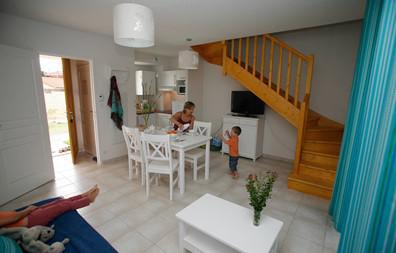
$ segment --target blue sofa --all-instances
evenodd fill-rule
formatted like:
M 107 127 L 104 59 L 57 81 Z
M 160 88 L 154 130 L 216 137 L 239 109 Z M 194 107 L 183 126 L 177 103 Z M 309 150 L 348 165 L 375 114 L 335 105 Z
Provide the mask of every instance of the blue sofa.
M 70 242 L 66 246 L 65 253 L 110 253 L 117 252 L 91 225 L 86 222 L 80 214 L 76 211 L 69 211 L 54 219 L 50 225 L 54 224 L 56 233 L 49 243 L 50 244 L 55 241 L 61 241 L 65 238 L 69 238 Z M 40 206 L 58 198 L 52 198 L 46 200 L 40 201 L 32 205 Z

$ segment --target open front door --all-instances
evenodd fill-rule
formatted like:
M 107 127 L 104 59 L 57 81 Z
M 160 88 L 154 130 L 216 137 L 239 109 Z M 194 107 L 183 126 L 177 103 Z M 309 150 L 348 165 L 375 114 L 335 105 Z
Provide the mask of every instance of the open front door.
M 62 58 L 63 73 L 64 87 L 65 92 L 66 110 L 68 122 L 69 136 L 71 152 L 72 160 L 73 164 L 76 164 L 77 160 L 78 150 L 78 146 L 77 133 L 75 119 L 74 101 L 71 74 L 71 70 L 70 59 Z

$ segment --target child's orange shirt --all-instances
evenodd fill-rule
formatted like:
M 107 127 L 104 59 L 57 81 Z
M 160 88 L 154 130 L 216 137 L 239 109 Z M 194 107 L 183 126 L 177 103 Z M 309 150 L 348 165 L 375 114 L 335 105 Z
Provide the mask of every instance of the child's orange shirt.
M 0 219 L 3 218 L 16 217 L 17 213 L 14 211 L 0 211 Z M 16 222 L 5 226 L 6 227 L 24 227 L 25 225 L 24 217 Z
M 229 140 L 226 140 L 224 143 L 228 145 L 229 145 L 229 155 L 233 157 L 238 157 L 239 155 L 239 148 L 238 150 L 239 142 L 239 137 L 236 135 L 229 137 Z

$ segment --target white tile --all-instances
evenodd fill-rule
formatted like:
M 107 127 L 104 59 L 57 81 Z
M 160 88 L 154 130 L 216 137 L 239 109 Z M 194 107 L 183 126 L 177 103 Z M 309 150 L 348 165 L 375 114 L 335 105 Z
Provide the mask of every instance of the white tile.
M 288 234 L 285 239 L 280 249 L 280 253 L 322 253 L 322 250 L 323 246 L 314 243 L 310 241 L 295 235 Z
M 144 252 L 145 253 L 165 253 L 165 252 L 161 250 L 158 246 L 155 245 L 149 248 L 149 249 Z
M 294 216 L 296 212 L 298 207 L 298 203 L 293 201 L 289 201 L 282 198 L 280 198 L 272 197 L 271 199 L 267 201 L 267 206 L 282 211 L 289 213 L 289 214 Z
M 304 204 L 300 204 L 298 208 L 296 213 L 296 217 L 303 218 L 303 219 L 318 223 L 323 225 L 327 223 L 327 213 L 323 211 L 323 210 L 308 206 Z
M 88 213 L 82 216 L 87 220 L 87 222 L 91 224 L 92 226 L 97 227 L 101 225 L 114 218 L 115 218 L 115 215 L 107 211 L 103 208 L 98 208 L 98 209 Z
M 326 228 L 325 241 L 324 246 L 329 249 L 331 249 L 335 251 L 337 251 L 338 246 L 340 238 L 340 233 L 335 230 L 332 226 L 327 226 Z
M 125 234 L 133 230 L 118 218 L 114 218 L 96 228 L 99 233 L 110 242 L 114 241 L 121 237 Z
M 145 207 L 141 206 L 136 208 L 135 208 L 126 212 L 119 216 L 119 219 L 126 223 L 129 227 L 134 228 L 142 224 L 155 216 L 155 213 L 151 210 Z
M 149 200 L 145 202 L 142 206 L 147 208 L 151 210 L 155 213 L 159 213 L 164 210 L 168 208 L 170 205 L 170 203 L 161 199 L 151 196 L 150 196 Z
M 323 249 L 323 253 L 337 253 L 337 249 L 333 250 L 335 249 L 325 248 Z
M 325 230 L 326 226 L 327 225 L 320 225 L 316 223 L 299 218 L 295 218 L 290 226 L 289 230 L 289 234 L 297 235 L 298 236 L 306 239 L 320 245 L 324 245 Z
M 198 181 L 192 181 L 192 168 L 186 168 L 186 194 L 180 195 L 178 187 L 174 187 L 174 201 L 169 201 L 169 188 L 166 177 L 162 177 L 160 186 L 152 185 L 149 199 L 146 198 L 145 189 L 136 178 L 128 180 L 128 166 L 126 158 L 117 159 L 99 166 L 88 156 L 79 158 L 80 163 L 74 166 L 71 162 L 70 155 L 54 158 L 56 180 L 48 183 L 0 207 L 0 210 L 10 210 L 40 200 L 55 196 L 63 195 L 68 196 L 82 193 L 98 183 L 101 191 L 95 202 L 87 207 L 77 210 L 91 224 L 121 252 L 149 252 L 154 253 L 177 252 L 177 222 L 175 217 L 176 213 L 206 193 L 210 193 L 244 206 L 250 209 L 248 197 L 245 187 L 245 178 L 251 173 L 259 173 L 269 170 L 275 171 L 279 174 L 273 189 L 273 195 L 263 213 L 285 222 L 278 239 L 283 252 L 320 252 L 322 246 L 324 253 L 334 252 L 338 245 L 339 235 L 331 228 L 327 211 L 329 201 L 292 190 L 287 188 L 287 177 L 292 167 L 291 163 L 261 158 L 254 163 L 247 159 L 241 159 L 239 169 L 241 176 L 238 180 L 233 180 L 228 174 L 228 157 L 217 153 L 211 153 L 210 180 L 204 180 L 202 170 Z
M 164 252 L 169 253 L 177 253 L 179 252 L 178 247 L 178 230 L 176 229 L 170 232 L 157 243 L 157 247 L 158 245 Z
M 173 221 L 161 216 L 156 216 L 138 227 L 137 228 L 136 230 L 151 241 L 155 243 L 156 243 L 160 240 L 171 231 L 176 228 L 176 222 Z
M 141 204 L 141 203 L 136 202 L 128 196 L 124 196 L 124 197 L 119 198 L 116 200 L 107 204 L 105 208 L 115 215 L 119 215 L 135 208 Z
M 301 201 L 301 203 L 302 203 L 306 205 L 311 206 L 315 208 L 320 209 L 326 212 L 328 211 L 329 205 L 329 200 L 306 194 L 305 193 Z
M 116 250 L 120 253 L 135 253 L 143 252 L 153 245 L 154 244 L 135 231 L 131 231 L 122 236 L 116 240 L 112 244 Z

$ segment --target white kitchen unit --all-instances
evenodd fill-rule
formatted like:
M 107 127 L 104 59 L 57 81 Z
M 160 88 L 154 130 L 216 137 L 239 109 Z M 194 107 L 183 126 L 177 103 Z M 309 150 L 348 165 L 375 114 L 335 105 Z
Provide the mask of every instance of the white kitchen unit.
M 283 222 L 263 214 L 259 226 L 253 226 L 253 210 L 209 194 L 206 194 L 176 214 L 179 224 L 179 253 L 188 251 L 194 253 L 210 252 L 217 253 L 276 253 L 278 248 L 278 241 Z
M 161 113 L 156 113 L 156 119 L 157 123 L 156 121 L 158 127 L 162 128 L 166 128 L 166 127 L 170 126 L 170 119 L 172 115 L 171 114 Z
M 135 74 L 136 80 L 136 95 L 154 95 L 156 94 L 156 73 L 151 71 L 146 71 L 138 70 L 140 71 L 136 71 L 136 76 Z M 144 94 L 143 87 L 146 89 L 145 94 Z
M 176 86 L 176 71 L 172 71 L 170 70 L 168 71 L 163 71 L 159 73 L 158 80 L 158 90 L 163 91 L 168 91 L 175 90 Z
M 161 91 L 172 91 L 176 89 L 176 86 L 177 80 L 187 80 L 188 76 L 188 71 L 186 70 L 170 70 L 166 71 L 163 71 L 159 73 L 158 80 L 158 90 Z
M 188 78 L 188 71 L 186 70 L 176 70 L 176 79 L 179 80 L 187 80 Z
M 262 155 L 263 145 L 264 123 L 264 117 L 251 118 L 253 117 L 243 117 L 227 115 L 223 117 L 223 134 L 227 130 L 231 131 L 232 126 L 239 126 L 242 131 L 239 137 L 239 155 L 242 157 L 249 158 L 255 160 Z M 222 148 L 222 153 L 228 153 L 229 150 L 227 145 L 223 143 Z

